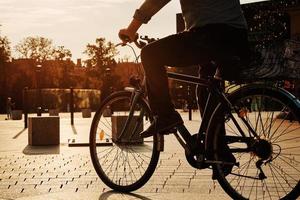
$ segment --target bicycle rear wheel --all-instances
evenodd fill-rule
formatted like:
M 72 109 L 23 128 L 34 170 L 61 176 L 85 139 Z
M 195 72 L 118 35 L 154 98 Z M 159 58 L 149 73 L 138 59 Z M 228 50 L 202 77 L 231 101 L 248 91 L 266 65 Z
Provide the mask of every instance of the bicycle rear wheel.
M 159 157 L 160 152 L 157 149 L 157 137 L 155 136 L 149 138 L 143 139 L 139 136 L 139 133 L 148 127 L 152 118 L 150 110 L 147 104 L 143 98 L 140 98 L 134 106 L 133 116 L 129 117 L 132 93 L 125 91 L 121 91 L 113 94 L 106 99 L 95 114 L 92 123 L 90 133 L 90 151 L 92 162 L 97 173 L 103 182 L 112 189 L 123 192 L 129 192 L 140 188 L 147 182 L 155 170 Z M 123 129 L 128 120 L 128 126 L 124 132 Z
M 279 88 L 269 88 L 262 86 L 245 86 L 227 97 L 235 109 L 230 111 L 236 120 L 236 124 L 223 106 L 219 105 L 211 118 L 208 129 L 209 133 L 213 135 L 212 146 L 214 158 L 218 164 L 213 165 L 214 172 L 222 188 L 234 199 L 295 199 L 299 197 L 300 189 L 300 111 L 299 102 L 291 95 Z M 259 136 L 257 138 L 252 135 L 251 129 Z M 236 160 L 227 160 L 232 154 Z M 224 127 L 224 120 L 225 122 L 225 136 L 222 132 Z M 240 131 L 235 125 L 239 123 Z M 231 153 L 226 155 L 226 151 Z

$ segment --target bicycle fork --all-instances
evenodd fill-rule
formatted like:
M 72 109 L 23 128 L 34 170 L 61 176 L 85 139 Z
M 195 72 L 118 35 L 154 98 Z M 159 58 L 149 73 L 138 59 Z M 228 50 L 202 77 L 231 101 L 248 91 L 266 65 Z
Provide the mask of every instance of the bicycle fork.
M 125 90 L 133 93 L 132 94 L 130 101 L 130 108 L 128 116 L 126 120 L 123 128 L 118 138 L 119 141 L 125 133 L 126 133 L 130 126 L 132 122 L 134 117 L 134 113 L 140 99 L 142 98 L 143 94 L 143 90 L 138 89 L 131 87 L 126 87 Z M 139 127 L 142 125 L 144 118 L 144 116 L 146 112 L 143 108 L 143 106 L 142 105 L 139 114 L 134 122 L 135 122 L 134 127 L 131 132 L 131 134 L 129 137 L 129 141 L 134 135 L 138 134 Z M 157 151 L 163 151 L 164 149 L 164 136 L 160 134 L 157 134 L 157 145 L 156 147 Z M 145 116 L 150 119 L 151 121 L 150 116 Z
M 118 139 L 119 141 L 127 130 L 130 125 L 131 121 L 133 118 L 135 109 L 137 105 L 137 103 L 142 94 L 142 92 L 134 88 L 128 87 L 126 87 L 125 90 L 128 91 L 132 92 L 132 96 L 130 100 L 130 109 L 129 114 L 127 118 L 124 126 L 119 136 L 118 135 Z M 138 129 L 141 124 L 143 121 L 144 120 L 139 118 L 143 117 L 144 112 L 142 108 L 140 112 L 140 116 L 138 119 L 136 124 L 135 125 L 131 135 L 129 139 L 133 138 L 132 137 Z

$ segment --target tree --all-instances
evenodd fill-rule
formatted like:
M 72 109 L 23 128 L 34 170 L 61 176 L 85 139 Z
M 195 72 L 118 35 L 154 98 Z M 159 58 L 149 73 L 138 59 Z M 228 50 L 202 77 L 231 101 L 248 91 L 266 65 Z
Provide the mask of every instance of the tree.
M 0 112 L 4 111 L 6 99 L 6 92 L 7 94 L 6 87 L 6 62 L 8 62 L 10 58 L 11 54 L 10 42 L 6 36 L 1 36 L 0 34 Z
M 54 48 L 52 44 L 52 40 L 42 37 L 37 36 L 35 37 L 28 37 L 24 39 L 18 44 L 17 44 L 15 48 L 18 53 L 19 53 L 21 58 L 25 58 L 37 60 L 42 61 L 49 59 L 50 59 L 53 54 L 54 50 Z
M 97 38 L 96 40 L 96 44 L 88 44 L 84 53 L 88 55 L 89 59 L 89 60 L 85 61 L 88 63 L 89 61 L 93 67 L 94 66 L 98 68 L 102 73 L 105 71 L 106 67 L 116 64 L 114 58 L 117 54 L 118 53 L 114 44 L 110 42 L 106 42 L 105 38 Z
M 55 50 L 54 48 L 53 57 L 56 60 L 64 60 L 66 58 L 71 58 L 72 56 L 71 51 L 69 49 L 65 49 L 65 47 L 63 46 L 58 46 Z
M 2 64 L 8 61 L 10 57 L 11 53 L 10 43 L 7 37 L 5 35 L 4 37 L 0 36 L 0 63 L 2 63 Z
M 37 60 L 42 61 L 53 59 L 58 60 L 62 60 L 66 58 L 71 58 L 72 55 L 70 50 L 64 48 L 64 46 L 60 46 L 56 47 L 54 46 L 52 40 L 47 38 L 37 36 L 35 37 L 28 37 L 24 39 L 19 43 L 17 44 L 15 48 L 16 50 L 19 54 L 21 58 L 25 58 Z

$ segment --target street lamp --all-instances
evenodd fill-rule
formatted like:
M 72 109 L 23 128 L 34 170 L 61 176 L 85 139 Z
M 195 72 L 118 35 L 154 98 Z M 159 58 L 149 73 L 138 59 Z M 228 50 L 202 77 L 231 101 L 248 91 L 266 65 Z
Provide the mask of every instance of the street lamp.
M 39 62 L 36 66 L 37 83 L 38 97 L 37 97 L 38 99 L 37 116 L 41 116 L 42 112 L 42 100 L 41 85 L 41 74 L 40 76 L 42 66 Z
M 103 83 L 101 89 L 101 98 L 104 99 L 111 94 L 112 90 L 112 86 L 111 73 L 111 69 L 112 68 L 108 67 L 106 69 L 105 67 L 104 75 L 102 81 L 103 79 Z

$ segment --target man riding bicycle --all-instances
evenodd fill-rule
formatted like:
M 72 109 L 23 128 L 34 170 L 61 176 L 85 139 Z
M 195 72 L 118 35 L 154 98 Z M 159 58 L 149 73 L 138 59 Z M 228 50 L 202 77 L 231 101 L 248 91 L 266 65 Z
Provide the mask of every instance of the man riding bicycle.
M 148 129 L 141 133 L 141 137 L 149 137 L 156 133 L 163 134 L 172 128 L 183 123 L 182 119 L 175 109 L 169 94 L 168 81 L 165 66 L 184 67 L 195 65 L 201 65 L 200 76 L 213 76 L 216 70 L 216 66 L 221 67 L 220 72 L 222 76 L 231 78 L 237 75 L 241 68 L 233 68 L 225 64 L 230 57 L 238 57 L 241 64 L 245 64 L 248 62 L 249 54 L 247 30 L 247 23 L 242 13 L 239 0 L 180 0 L 181 7 L 186 29 L 184 32 L 168 36 L 152 43 L 143 48 L 141 52 L 141 59 L 146 77 L 146 84 L 150 107 L 156 118 Z M 143 4 L 135 12 L 132 20 L 126 29 L 121 29 L 119 33 L 120 39 L 124 42 L 131 42 L 135 40 L 137 36 L 137 32 L 143 23 L 147 23 L 159 10 L 167 4 L 170 0 L 145 0 Z M 198 89 L 198 102 L 201 114 L 203 113 L 207 97 L 207 93 L 206 89 Z

